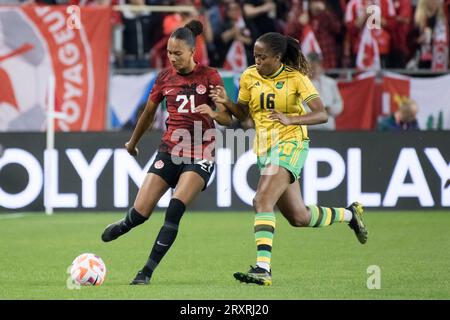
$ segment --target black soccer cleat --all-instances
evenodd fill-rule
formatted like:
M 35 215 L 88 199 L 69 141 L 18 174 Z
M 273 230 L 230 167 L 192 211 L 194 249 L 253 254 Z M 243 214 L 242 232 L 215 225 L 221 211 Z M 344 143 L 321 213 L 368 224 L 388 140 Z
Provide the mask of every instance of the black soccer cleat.
M 126 233 L 128 231 L 124 231 L 122 227 L 122 222 L 123 224 L 124 219 L 122 219 L 118 221 L 108 225 L 105 229 L 101 237 L 103 242 L 108 242 L 112 241 L 116 239 L 120 236 Z
M 256 266 L 257 267 L 250 266 L 250 270 L 249 271 L 245 273 L 239 272 L 234 273 L 233 275 L 235 279 L 241 281 L 239 282 L 248 283 L 252 283 L 264 286 L 268 286 L 272 285 L 272 279 L 271 272 L 269 272 L 263 268 Z
M 131 285 L 148 285 L 150 282 L 150 277 L 144 274 L 142 270 L 140 270 L 137 274 L 136 276 L 130 284 Z
M 351 211 L 353 216 L 351 220 L 348 225 L 354 231 L 356 236 L 358 240 L 361 244 L 365 244 L 367 241 L 368 235 L 368 231 L 362 219 L 362 215 L 364 210 L 363 205 L 357 202 L 353 202 L 350 206 L 346 208 Z

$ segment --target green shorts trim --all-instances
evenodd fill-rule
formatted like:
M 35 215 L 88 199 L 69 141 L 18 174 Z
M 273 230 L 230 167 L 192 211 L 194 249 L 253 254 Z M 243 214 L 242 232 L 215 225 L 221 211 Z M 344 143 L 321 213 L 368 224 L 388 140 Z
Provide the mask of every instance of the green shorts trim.
M 270 164 L 285 168 L 291 173 L 291 184 L 300 178 L 300 174 L 305 162 L 309 149 L 309 140 L 298 141 L 296 140 L 290 140 L 288 141 L 281 141 L 275 146 L 268 150 L 266 154 L 257 157 L 257 164 L 262 175 L 262 170 Z

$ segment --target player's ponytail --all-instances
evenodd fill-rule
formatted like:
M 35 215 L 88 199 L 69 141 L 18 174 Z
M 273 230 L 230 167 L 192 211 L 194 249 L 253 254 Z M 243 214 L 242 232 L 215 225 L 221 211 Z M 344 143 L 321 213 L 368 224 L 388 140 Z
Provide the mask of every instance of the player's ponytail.
M 310 77 L 311 71 L 309 63 L 303 53 L 302 53 L 299 41 L 289 36 L 286 36 L 286 51 L 282 59 L 282 62 L 291 67 L 297 70 L 301 73 Z
M 203 31 L 203 26 L 201 22 L 197 20 L 192 20 L 183 27 L 179 28 L 174 31 L 170 37 L 173 38 L 183 40 L 192 48 L 196 47 L 195 46 L 196 41 L 196 37 L 202 33 Z
M 291 37 L 282 35 L 282 34 L 274 32 L 270 32 L 263 35 L 256 40 L 259 42 L 263 42 L 269 47 L 273 54 L 279 54 L 281 58 L 281 62 L 292 68 L 297 70 L 303 74 L 309 76 L 311 72 L 309 64 L 306 58 L 301 51 L 300 45 L 299 41 Z

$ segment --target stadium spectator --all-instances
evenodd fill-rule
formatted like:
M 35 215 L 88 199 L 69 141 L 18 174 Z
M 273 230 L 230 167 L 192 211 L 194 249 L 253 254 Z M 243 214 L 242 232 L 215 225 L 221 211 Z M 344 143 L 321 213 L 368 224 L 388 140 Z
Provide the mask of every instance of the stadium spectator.
M 182 12 L 178 12 L 165 16 L 163 22 L 163 36 L 156 45 L 152 48 L 151 57 L 151 66 L 155 68 L 163 68 L 169 66 L 169 61 L 166 54 L 166 48 L 169 37 L 173 31 L 195 19 L 199 20 L 204 26 L 204 30 L 203 34 L 196 38 L 196 47 L 194 59 L 195 61 L 205 65 L 209 65 L 208 50 L 208 43 L 213 43 L 213 35 L 207 14 L 202 10 L 195 9 L 192 11 Z M 176 5 L 193 6 L 194 4 L 194 0 L 177 0 Z
M 326 0 L 326 5 L 341 22 L 343 21 L 344 13 L 346 6 L 346 4 L 347 0 Z
M 286 24 L 284 28 L 284 34 L 300 41 L 302 40 L 303 29 L 309 22 L 309 17 L 307 13 L 302 6 L 300 0 L 295 0 L 297 1 L 292 1 L 290 10 L 287 16 L 286 20 Z
M 351 63 L 354 67 L 356 60 L 356 56 L 358 52 L 362 33 L 369 17 L 374 12 L 370 12 L 366 9 L 371 5 L 379 5 L 381 12 L 380 26 L 376 26 L 373 28 L 371 33 L 378 45 L 381 63 L 381 67 L 385 68 L 388 64 L 388 58 L 391 52 L 391 34 L 395 26 L 395 9 L 392 0 L 381 0 L 377 1 L 373 0 L 350 0 L 347 4 L 345 16 L 345 22 L 347 29 L 347 35 L 346 39 L 349 43 L 351 51 L 345 54 L 351 54 Z M 376 21 L 377 19 L 371 20 Z
M 226 19 L 219 27 L 219 31 L 217 35 L 215 35 L 216 48 L 218 49 L 219 57 L 219 63 L 222 67 L 223 65 L 227 54 L 233 42 L 238 41 L 244 45 L 247 57 L 247 61 L 253 61 L 251 46 L 253 42 L 250 30 L 246 26 L 241 13 L 241 8 L 239 4 L 233 1 L 228 3 L 226 12 Z
M 410 51 L 408 45 L 408 35 L 410 32 L 412 17 L 412 9 L 411 0 L 394 0 L 394 5 L 396 14 L 395 17 L 395 27 L 392 31 L 392 49 L 388 67 L 393 68 L 405 68 L 407 62 L 410 55 Z
M 285 33 L 301 41 L 302 42 L 303 28 L 306 24 L 310 25 L 313 31 L 321 50 L 323 58 L 323 68 L 327 69 L 332 68 L 336 68 L 338 64 L 339 53 L 339 49 L 337 40 L 342 31 L 342 25 L 337 16 L 332 11 L 328 9 L 324 0 L 311 0 L 309 3 L 309 10 L 299 15 L 294 13 L 292 16 L 296 18 L 294 21 L 290 21 L 289 25 L 286 28 Z
M 406 131 L 419 130 L 417 118 L 418 108 L 417 104 L 414 100 L 406 99 L 400 106 L 396 111 L 389 115 L 381 119 L 378 124 L 378 129 L 382 131 Z
M 419 0 L 414 15 L 414 19 L 413 44 L 415 55 L 414 59 L 410 65 L 410 67 L 415 65 L 419 68 L 437 70 L 447 70 L 448 66 L 448 57 L 449 51 L 448 44 L 448 22 L 444 10 L 442 0 Z
M 335 118 L 343 111 L 343 101 L 337 85 L 337 81 L 332 78 L 325 75 L 321 56 L 314 53 L 308 54 L 308 60 L 311 66 L 311 81 L 319 93 L 328 115 L 328 122 L 312 126 L 311 129 L 326 130 L 335 130 Z
M 192 20 L 184 27 L 176 29 L 169 38 L 167 50 L 171 67 L 160 72 L 156 80 L 146 106 L 130 139 L 125 145 L 129 154 L 136 156 L 138 152 L 136 146 L 154 119 L 156 109 L 160 102 L 165 98 L 169 115 L 167 122 L 168 128 L 164 135 L 157 155 L 139 191 L 134 204 L 123 219 L 107 226 L 102 235 L 102 240 L 106 242 L 112 241 L 148 219 L 159 200 L 171 186 L 175 190 L 166 212 L 165 221 L 157 237 L 145 266 L 137 274 L 131 285 L 148 284 L 155 269 L 176 239 L 180 221 L 187 207 L 201 191 L 206 188 L 214 167 L 214 158 L 213 149 L 214 139 L 203 137 L 198 141 L 193 137 L 182 136 L 182 142 L 179 138 L 180 131 L 193 133 L 199 130 L 204 134 L 214 127 L 214 120 L 223 125 L 231 125 L 231 116 L 222 105 L 215 111 L 211 110 L 212 101 L 208 94 L 209 86 L 224 85 L 217 70 L 194 62 L 194 56 L 196 37 L 202 33 L 202 24 L 196 20 Z
M 243 11 L 246 24 L 250 28 L 253 39 L 255 39 L 261 35 L 268 32 L 272 32 L 276 31 L 276 5 L 275 1 L 271 0 L 242 0 L 243 7 Z
M 257 161 L 261 174 L 253 204 L 256 213 L 254 222 L 255 240 L 257 248 L 256 266 L 251 268 L 248 272 L 236 272 L 233 277 L 242 282 L 268 286 L 272 284 L 271 267 L 271 257 L 273 238 L 276 224 L 274 210 L 275 204 L 293 227 L 311 227 L 328 226 L 335 222 L 348 222 L 361 244 L 367 241 L 367 231 L 361 219 L 363 209 L 361 204 L 355 202 L 347 208 L 337 208 L 321 207 L 314 205 L 306 206 L 302 199 L 298 180 L 309 149 L 309 140 L 306 126 L 326 122 L 328 117 L 323 104 L 315 88 L 307 76 L 309 67 L 306 59 L 300 50 L 299 42 L 293 38 L 284 36 L 278 33 L 268 33 L 257 39 L 254 48 L 256 66 L 249 67 L 241 76 L 238 103 L 234 104 L 226 95 L 224 88 L 218 87 L 212 92 L 213 100 L 223 104 L 239 119 L 244 120 L 249 114 L 255 122 L 256 130 L 255 150 L 257 150 Z M 312 111 L 307 113 L 298 103 L 299 99 L 305 102 Z
M 211 29 L 214 35 L 216 35 L 220 33 L 220 29 L 222 25 L 225 21 L 227 17 L 227 12 L 228 4 L 232 2 L 235 2 L 235 0 L 219 0 L 219 1 L 210 7 L 207 12 L 208 12 L 209 19 L 211 27 Z
M 123 66 L 130 68 L 150 67 L 149 58 L 149 54 L 150 50 L 154 44 L 161 36 L 160 28 L 162 21 L 161 15 L 144 11 L 137 11 L 126 9 L 122 11 L 123 29 Z M 146 5 L 145 0 L 127 0 L 128 4 L 135 5 Z

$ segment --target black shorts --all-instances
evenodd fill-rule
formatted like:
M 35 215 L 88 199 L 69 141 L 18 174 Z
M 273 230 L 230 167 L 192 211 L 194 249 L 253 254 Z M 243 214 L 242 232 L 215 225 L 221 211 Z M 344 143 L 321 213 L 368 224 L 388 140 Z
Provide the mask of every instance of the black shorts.
M 209 180 L 214 169 L 214 162 L 204 159 L 198 159 L 182 158 L 173 156 L 168 153 L 158 152 L 148 172 L 149 173 L 153 173 L 164 179 L 171 188 L 175 188 L 182 173 L 189 171 L 197 172 L 203 179 L 205 183 L 202 191 L 206 189 Z

